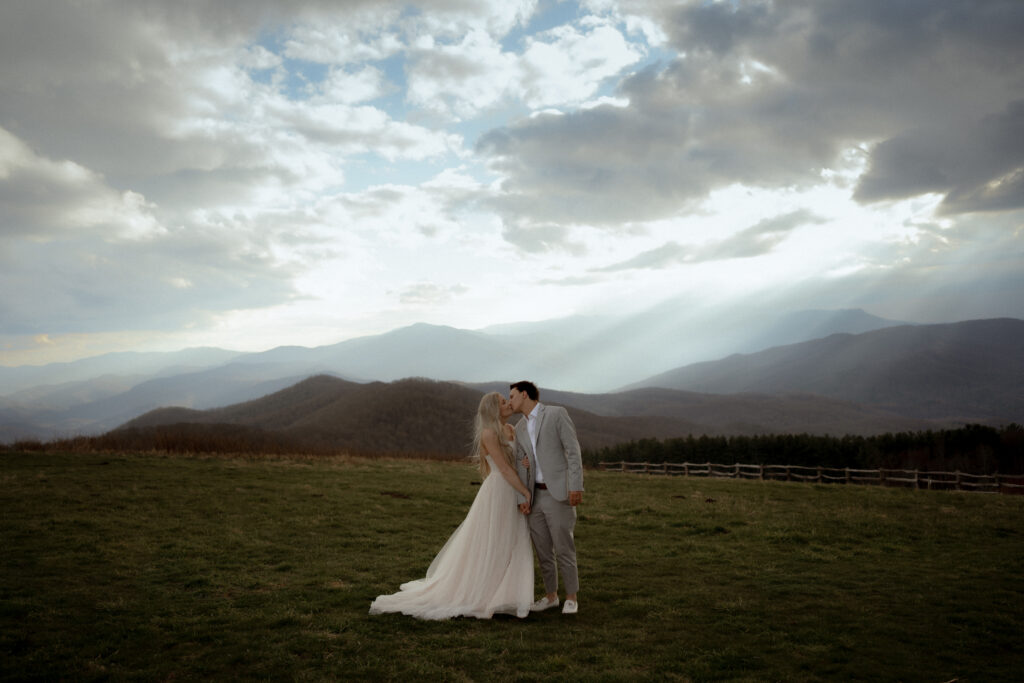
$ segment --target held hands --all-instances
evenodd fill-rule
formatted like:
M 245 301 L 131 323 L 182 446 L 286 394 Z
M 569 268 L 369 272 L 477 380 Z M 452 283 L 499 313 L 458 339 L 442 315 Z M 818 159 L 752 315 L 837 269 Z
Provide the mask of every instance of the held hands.
M 531 509 L 531 497 L 529 492 L 525 493 L 526 501 L 518 505 L 519 511 L 524 514 L 529 514 Z

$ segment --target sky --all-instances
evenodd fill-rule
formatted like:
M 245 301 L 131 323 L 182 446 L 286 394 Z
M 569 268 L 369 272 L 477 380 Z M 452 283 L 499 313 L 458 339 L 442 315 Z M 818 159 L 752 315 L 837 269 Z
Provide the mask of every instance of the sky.
M 202 345 L 254 352 L 282 345 L 318 346 L 422 322 L 474 330 L 503 323 L 626 313 L 673 300 L 724 312 L 738 305 L 784 310 L 857 308 L 898 321 L 937 322 L 1024 315 L 1024 2 L 1017 0 L 579 0 L 443 0 L 410 3 L 385 0 L 53 0 L 6 0 L 0 4 L 0 365 L 35 365 L 127 350 L 174 350 Z

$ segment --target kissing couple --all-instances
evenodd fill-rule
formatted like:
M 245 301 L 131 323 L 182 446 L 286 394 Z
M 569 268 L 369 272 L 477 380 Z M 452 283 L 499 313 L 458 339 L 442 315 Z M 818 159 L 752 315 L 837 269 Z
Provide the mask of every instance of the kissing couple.
M 574 538 L 577 505 L 582 502 L 583 480 L 581 452 L 574 426 L 565 408 L 540 404 L 538 388 L 530 381 L 511 383 L 508 399 L 496 391 L 482 396 L 476 415 L 472 456 L 477 461 L 484 480 L 466 516 L 432 561 L 424 578 L 401 584 L 399 593 L 378 596 L 370 606 L 369 614 L 400 613 L 423 619 L 438 620 L 461 616 L 489 619 L 498 612 L 523 618 L 532 612 L 559 606 L 558 579 L 560 572 L 565 593 L 562 614 L 577 614 L 579 586 Z M 546 595 L 534 601 L 533 555 L 530 550 L 531 540 L 541 569 Z M 523 416 L 514 428 L 506 421 L 516 412 Z

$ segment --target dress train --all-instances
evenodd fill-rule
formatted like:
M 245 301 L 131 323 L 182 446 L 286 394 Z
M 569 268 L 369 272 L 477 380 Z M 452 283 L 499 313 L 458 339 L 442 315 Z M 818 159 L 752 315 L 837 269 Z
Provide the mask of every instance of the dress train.
M 496 613 L 514 614 L 519 617 L 528 616 L 534 590 L 533 553 L 525 515 L 518 511 L 515 491 L 490 462 L 491 469 L 481 486 L 464 520 L 453 533 L 431 563 L 424 578 L 401 584 L 399 593 L 380 596 L 371 603 L 370 614 L 400 613 L 422 619 L 437 620 L 460 616 L 488 619 Z

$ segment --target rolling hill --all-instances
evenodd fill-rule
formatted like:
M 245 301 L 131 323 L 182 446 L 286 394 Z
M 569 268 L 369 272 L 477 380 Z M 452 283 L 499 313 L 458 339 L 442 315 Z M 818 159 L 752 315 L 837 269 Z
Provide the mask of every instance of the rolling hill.
M 182 431 L 198 424 L 243 426 L 311 448 L 366 453 L 465 455 L 472 439 L 472 420 L 481 395 L 489 390 L 508 391 L 508 383 L 469 385 L 421 379 L 407 379 L 389 383 L 359 384 L 328 376 L 316 376 L 257 400 L 221 408 L 199 411 L 180 408 L 162 408 L 132 420 L 119 429 L 144 433 L 177 425 Z M 901 417 L 849 403 L 812 396 L 781 397 L 749 395 L 726 397 L 660 389 L 647 389 L 610 395 L 591 395 L 542 390 L 542 400 L 566 406 L 574 420 L 583 448 L 597 448 L 646 437 L 662 438 L 701 434 L 748 435 L 807 431 L 824 434 L 866 434 L 931 428 L 944 425 Z

